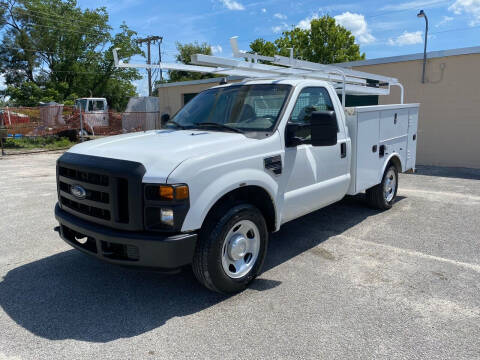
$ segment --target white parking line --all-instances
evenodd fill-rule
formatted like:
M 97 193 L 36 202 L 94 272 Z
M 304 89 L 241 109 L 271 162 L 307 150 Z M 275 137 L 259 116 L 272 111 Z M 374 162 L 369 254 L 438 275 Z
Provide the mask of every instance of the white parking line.
M 444 258 L 427 254 L 413 250 L 406 249 L 378 243 L 370 241 L 344 235 L 337 235 L 351 242 L 364 243 L 374 246 L 383 248 L 395 252 L 408 255 L 441 262 L 446 263 L 465 268 L 472 270 L 476 272 L 480 273 L 480 265 L 462 262 L 446 258 Z
M 422 190 L 420 189 L 406 188 L 399 189 L 399 194 L 404 193 L 411 193 L 419 195 L 433 196 L 439 198 L 445 197 L 459 199 L 467 200 L 476 201 L 480 202 L 480 196 L 459 193 L 455 192 L 436 191 Z

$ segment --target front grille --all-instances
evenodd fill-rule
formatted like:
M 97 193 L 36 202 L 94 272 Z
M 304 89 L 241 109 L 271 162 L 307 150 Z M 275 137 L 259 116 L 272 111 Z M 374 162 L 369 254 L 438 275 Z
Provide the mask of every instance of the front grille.
M 66 153 L 58 160 L 57 173 L 57 180 L 59 200 L 62 209 L 84 219 L 114 228 L 129 230 L 143 230 L 143 211 L 142 178 L 145 171 L 144 167 L 140 163 L 76 154 Z M 81 198 L 75 196 L 74 187 L 81 187 L 85 192 Z
M 76 169 L 68 168 L 60 166 L 59 169 L 59 175 L 70 179 L 88 183 L 91 184 L 103 186 L 108 186 L 109 180 L 107 175 L 98 174 L 89 172 L 81 171 Z
M 58 182 L 59 194 L 59 198 L 61 205 L 75 212 L 89 217 L 107 221 L 112 221 L 111 212 L 112 208 L 110 202 L 110 194 L 111 188 L 109 185 L 111 182 L 108 175 L 61 166 L 59 166 L 58 171 L 59 177 Z M 76 198 L 71 192 L 71 188 L 78 185 L 85 190 L 86 194 L 84 198 L 80 199 Z
M 107 192 L 98 191 L 94 190 L 87 190 L 87 193 L 85 199 L 103 203 L 108 204 L 109 202 L 109 193 Z M 71 187 L 71 185 L 61 181 L 59 181 L 59 185 L 60 189 L 61 190 L 67 193 L 70 193 Z
M 92 206 L 89 206 L 77 201 L 73 201 L 60 195 L 61 204 L 73 210 L 81 213 L 85 215 L 106 220 L 110 220 L 111 216 L 110 215 L 110 211 Z

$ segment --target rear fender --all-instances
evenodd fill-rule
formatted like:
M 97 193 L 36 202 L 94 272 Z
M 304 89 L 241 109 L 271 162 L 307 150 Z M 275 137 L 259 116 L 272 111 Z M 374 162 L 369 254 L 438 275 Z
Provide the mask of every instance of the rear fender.
M 401 161 L 400 155 L 397 153 L 393 153 L 389 155 L 389 156 L 385 161 L 382 167 L 382 169 L 380 173 L 379 172 L 379 177 L 377 183 L 381 183 L 382 180 L 388 164 L 391 162 L 393 162 L 397 169 L 398 173 L 404 172 L 403 171 L 403 165 Z

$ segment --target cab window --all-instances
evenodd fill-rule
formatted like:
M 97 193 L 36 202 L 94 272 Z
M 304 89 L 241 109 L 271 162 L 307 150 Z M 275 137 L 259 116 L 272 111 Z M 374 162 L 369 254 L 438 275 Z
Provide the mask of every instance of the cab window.
M 93 110 L 96 111 L 103 111 L 104 109 L 104 101 L 102 100 L 96 100 L 94 101 Z
M 307 87 L 302 90 L 298 97 L 294 108 L 292 111 L 289 122 L 300 125 L 296 131 L 295 136 L 299 137 L 307 142 L 310 138 L 310 127 L 301 125 L 306 125 L 310 124 L 312 113 L 316 111 L 333 111 L 334 109 L 333 104 L 327 90 L 323 87 Z

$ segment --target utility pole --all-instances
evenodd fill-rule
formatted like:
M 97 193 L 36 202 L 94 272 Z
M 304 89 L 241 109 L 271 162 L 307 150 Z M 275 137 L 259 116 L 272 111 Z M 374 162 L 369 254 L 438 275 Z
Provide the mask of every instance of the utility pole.
M 161 64 L 161 46 L 163 38 L 162 37 L 159 41 L 158 45 L 159 59 L 159 64 Z M 162 68 L 160 68 L 160 81 L 162 84 L 163 80 L 163 75 Z
M 151 46 L 152 42 L 154 44 L 158 41 L 160 44 L 163 39 L 161 36 L 149 36 L 147 37 L 142 39 L 138 39 L 136 42 L 140 44 L 147 43 L 147 64 L 151 65 Z M 149 67 L 147 70 L 148 78 L 149 96 L 152 96 L 152 75 L 151 70 Z

